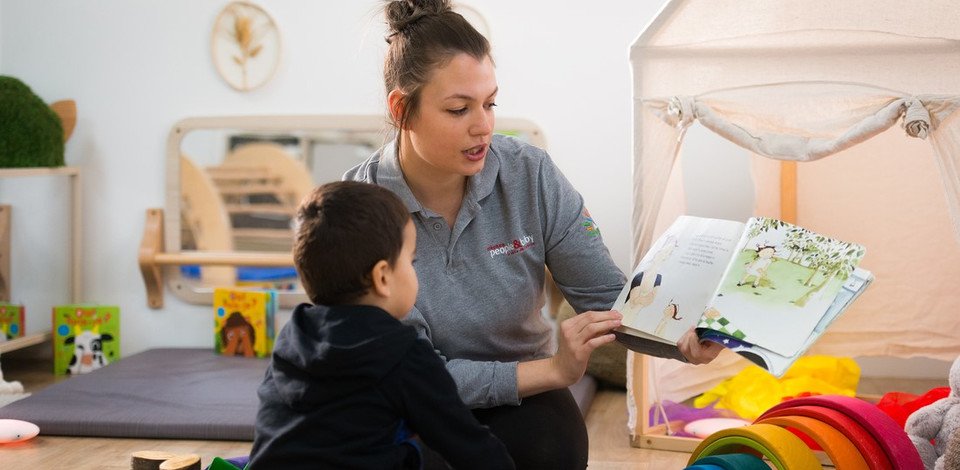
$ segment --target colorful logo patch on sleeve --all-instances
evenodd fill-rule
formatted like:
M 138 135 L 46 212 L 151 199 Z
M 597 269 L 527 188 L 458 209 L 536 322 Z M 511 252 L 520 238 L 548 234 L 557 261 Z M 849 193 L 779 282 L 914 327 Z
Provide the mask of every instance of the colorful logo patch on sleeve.
M 600 231 L 598 227 L 592 218 L 588 210 L 584 207 L 582 214 L 583 220 L 581 224 L 586 234 L 591 237 L 596 237 L 600 235 Z

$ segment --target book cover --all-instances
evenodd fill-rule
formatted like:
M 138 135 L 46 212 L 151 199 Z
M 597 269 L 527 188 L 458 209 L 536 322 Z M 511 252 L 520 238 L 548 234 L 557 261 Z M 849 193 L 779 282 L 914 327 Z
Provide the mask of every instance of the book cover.
M 802 355 L 824 331 L 873 280 L 872 273 L 857 266 L 866 252 L 862 246 L 837 240 L 776 219 L 752 218 L 746 223 L 681 215 L 654 244 L 638 265 L 613 308 L 624 315 L 623 325 L 618 331 L 618 339 L 632 349 L 647 352 L 637 338 L 674 345 L 685 332 L 695 326 L 700 338 L 718 342 L 776 374 L 782 374 L 790 364 Z
M 25 324 L 25 311 L 24 306 L 5 303 L 0 303 L 0 343 L 18 338 L 24 336 Z
M 120 358 L 120 348 L 119 335 L 120 331 L 119 306 L 85 305 L 71 304 L 52 307 L 52 337 L 54 360 L 54 374 L 59 375 L 70 374 L 68 375 L 84 374 L 103 367 Z
M 275 290 L 244 290 L 224 288 L 217 288 L 214 292 L 214 348 L 216 353 L 224 355 L 251 357 L 269 357 L 272 351 L 275 334 L 274 321 L 277 304 Z

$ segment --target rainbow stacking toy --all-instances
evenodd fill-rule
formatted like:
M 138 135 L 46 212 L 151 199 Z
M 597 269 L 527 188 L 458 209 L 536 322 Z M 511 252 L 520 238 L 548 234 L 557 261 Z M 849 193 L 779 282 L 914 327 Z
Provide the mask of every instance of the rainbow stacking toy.
M 796 433 L 804 434 L 821 447 L 836 470 L 924 470 L 923 464 L 918 453 L 902 428 L 873 404 L 851 397 L 831 395 L 799 398 L 778 404 L 764 413 L 749 426 L 722 430 L 707 437 L 693 452 L 688 462 L 687 470 L 765 470 L 770 467 L 761 459 L 765 458 L 779 470 L 809 470 L 822 468 L 820 460 Z

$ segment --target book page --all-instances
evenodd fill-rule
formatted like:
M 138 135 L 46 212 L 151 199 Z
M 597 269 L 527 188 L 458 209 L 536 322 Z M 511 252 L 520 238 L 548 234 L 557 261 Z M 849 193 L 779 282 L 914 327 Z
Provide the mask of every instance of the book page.
M 622 332 L 667 342 L 674 343 L 691 327 L 696 325 L 718 284 L 744 228 L 744 224 L 733 221 L 685 216 L 681 216 L 673 223 L 644 256 L 624 287 L 613 308 L 624 315 Z M 642 332 L 649 336 L 635 333 Z
M 700 334 L 701 339 L 714 341 L 734 351 L 767 370 L 776 377 L 782 377 L 793 363 L 807 351 L 823 334 L 829 325 L 845 311 L 856 298 L 869 286 L 873 279 L 872 273 L 861 268 L 856 268 L 853 273 L 842 286 L 841 290 L 828 310 L 796 354 L 789 356 L 783 356 L 765 348 L 741 341 L 713 330 L 705 330 Z
M 698 327 L 715 330 L 742 341 L 768 349 L 780 355 L 789 357 L 797 354 L 834 301 L 841 288 L 862 258 L 865 250 L 862 246 L 833 239 L 775 219 L 751 218 L 718 290 Z

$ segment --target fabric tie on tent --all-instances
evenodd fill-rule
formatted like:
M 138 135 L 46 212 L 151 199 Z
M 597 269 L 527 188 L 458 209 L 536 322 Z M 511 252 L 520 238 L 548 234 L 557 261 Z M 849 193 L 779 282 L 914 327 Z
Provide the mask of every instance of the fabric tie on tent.
M 664 120 L 669 124 L 671 124 L 675 127 L 685 128 L 692 124 L 696 118 L 695 110 L 694 106 L 695 102 L 693 97 L 685 96 L 675 96 L 670 98 L 669 102 L 667 106 L 667 111 L 669 118 Z
M 675 96 L 665 99 L 643 100 L 659 118 L 672 127 L 684 129 L 696 121 L 720 135 L 747 149 L 768 157 L 785 160 L 812 161 L 834 154 L 877 135 L 892 126 L 900 119 L 907 134 L 925 140 L 929 132 L 936 130 L 936 124 L 946 118 L 960 106 L 960 97 L 925 96 L 909 97 L 892 97 L 887 105 L 871 114 L 833 138 L 820 138 L 784 133 L 766 133 L 745 127 L 715 110 L 712 104 L 711 93 L 701 97 Z M 935 120 L 931 114 L 937 115 Z
M 910 98 L 904 102 L 905 110 L 903 120 L 903 127 L 908 135 L 926 140 L 928 130 L 931 124 L 930 119 L 930 114 L 925 107 L 920 99 Z

